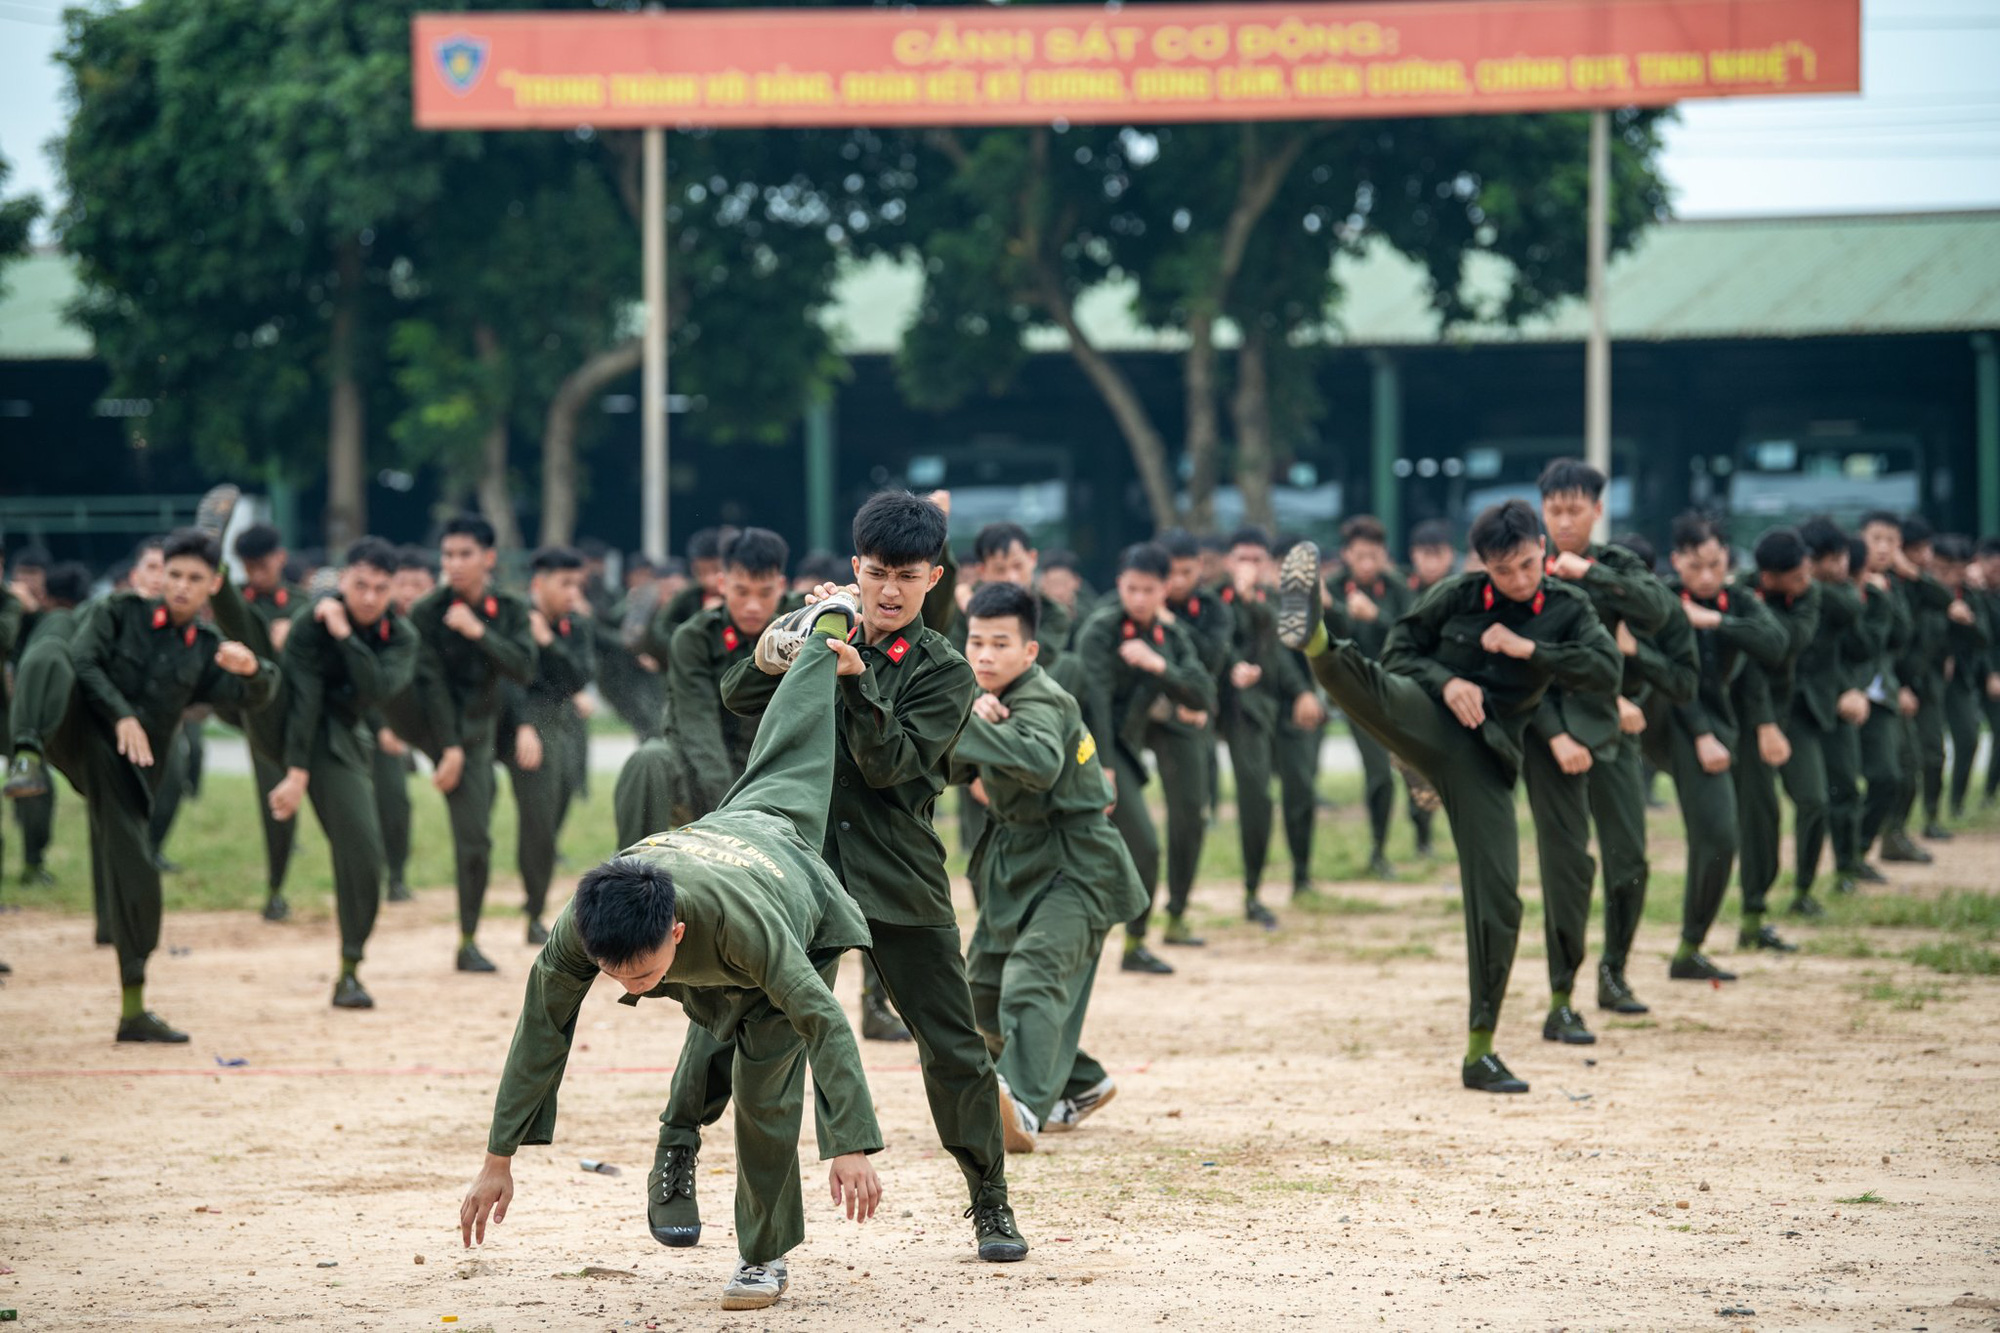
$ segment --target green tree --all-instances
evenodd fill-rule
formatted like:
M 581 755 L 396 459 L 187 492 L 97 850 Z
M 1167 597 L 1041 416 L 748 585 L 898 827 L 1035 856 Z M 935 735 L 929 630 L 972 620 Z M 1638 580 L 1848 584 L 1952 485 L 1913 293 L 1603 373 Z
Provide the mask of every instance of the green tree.
M 0 273 L 4 273 L 7 263 L 27 253 L 32 227 L 41 214 L 41 202 L 31 194 L 8 200 L 0 196 Z M 4 156 L 0 154 L 0 191 L 3 191 L 13 168 Z M 0 296 L 5 294 L 5 286 L 0 284 Z

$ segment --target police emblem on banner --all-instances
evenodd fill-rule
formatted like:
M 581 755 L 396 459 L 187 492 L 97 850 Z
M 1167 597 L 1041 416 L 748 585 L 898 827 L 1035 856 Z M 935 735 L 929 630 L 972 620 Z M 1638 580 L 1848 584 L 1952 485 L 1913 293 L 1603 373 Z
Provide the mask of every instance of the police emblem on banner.
M 460 34 L 451 36 L 436 46 L 435 51 L 439 71 L 450 91 L 459 96 L 468 95 L 478 83 L 485 70 L 489 44 L 486 40 Z

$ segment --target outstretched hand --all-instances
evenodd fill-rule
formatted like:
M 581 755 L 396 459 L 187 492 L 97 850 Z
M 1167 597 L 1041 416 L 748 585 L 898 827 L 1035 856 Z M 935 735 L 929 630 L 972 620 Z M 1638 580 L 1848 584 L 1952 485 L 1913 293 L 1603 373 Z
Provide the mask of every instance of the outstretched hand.
M 857 1222 L 866 1222 L 874 1215 L 880 1203 L 882 1192 L 881 1183 L 867 1154 L 858 1152 L 840 1155 L 830 1160 L 829 1183 L 832 1200 L 836 1207 L 843 1207 L 847 1218 Z
M 462 1243 L 467 1249 L 476 1241 L 484 1243 L 489 1215 L 495 1226 L 504 1221 L 514 1192 L 511 1176 L 511 1159 L 488 1153 L 482 1167 L 462 1201 L 460 1218 Z

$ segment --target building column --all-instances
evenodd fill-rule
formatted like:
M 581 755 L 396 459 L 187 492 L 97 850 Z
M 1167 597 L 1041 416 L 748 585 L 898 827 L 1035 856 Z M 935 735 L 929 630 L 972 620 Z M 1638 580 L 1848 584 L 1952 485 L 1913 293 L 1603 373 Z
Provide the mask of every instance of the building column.
M 823 386 L 807 406 L 803 427 L 808 544 L 811 550 L 834 551 L 836 431 L 833 389 Z
M 1973 334 L 1971 341 L 1975 360 L 1976 442 L 1975 451 L 1978 498 L 1979 534 L 1984 537 L 2000 533 L 2000 349 L 1992 332 Z
M 1371 510 L 1384 526 L 1391 553 L 1401 550 L 1401 506 L 1393 468 L 1402 451 L 1402 424 L 1400 371 L 1395 359 L 1386 352 L 1372 351 L 1369 358 L 1373 367 L 1371 405 L 1372 438 L 1371 457 Z

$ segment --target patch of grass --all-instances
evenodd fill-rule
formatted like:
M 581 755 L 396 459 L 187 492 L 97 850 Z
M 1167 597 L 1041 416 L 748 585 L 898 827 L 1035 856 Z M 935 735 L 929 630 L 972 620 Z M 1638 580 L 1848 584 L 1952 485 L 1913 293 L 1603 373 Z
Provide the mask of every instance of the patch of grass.
M 1933 899 L 1899 895 L 1872 896 L 1860 895 L 1835 898 L 1828 902 L 1827 924 L 1850 928 L 1931 929 L 1966 935 L 1982 941 L 2000 937 L 2000 894 L 1968 890 L 1948 890 Z
M 1657 1020 L 1650 1018 L 1634 1018 L 1632 1019 L 1618 1019 L 1610 1020 L 1602 1024 L 1604 1028 L 1612 1030 L 1649 1030 L 1658 1028 L 1659 1024 Z
M 1956 938 L 1949 938 L 1939 943 L 1923 945 L 1911 950 L 1907 956 L 1911 961 L 1940 973 L 1959 975 L 1992 976 L 2000 975 L 2000 953 Z
M 1838 1198 L 1834 1202 L 1846 1205 L 1881 1204 L 1887 1202 L 1874 1189 L 1855 1196 Z
M 1430 943 L 1417 940 L 1383 946 L 1350 948 L 1344 952 L 1351 961 L 1362 963 L 1385 963 L 1399 959 L 1436 957 L 1436 951 Z
M 1943 999 L 1942 987 L 1932 984 L 1902 986 L 1886 979 L 1868 984 L 1862 992 L 1863 998 L 1871 1002 L 1884 1003 L 1898 1011 L 1920 1011 L 1928 1004 Z
M 1386 914 L 1396 910 L 1391 904 L 1377 900 L 1340 895 L 1320 893 L 1306 899 L 1292 899 L 1289 903 L 1290 910 L 1316 916 L 1362 916 Z
M 1804 941 L 1804 950 L 1811 955 L 1850 959 L 1868 959 L 1876 956 L 1876 951 L 1866 939 L 1853 931 L 1834 934 L 1825 934 L 1812 937 Z

